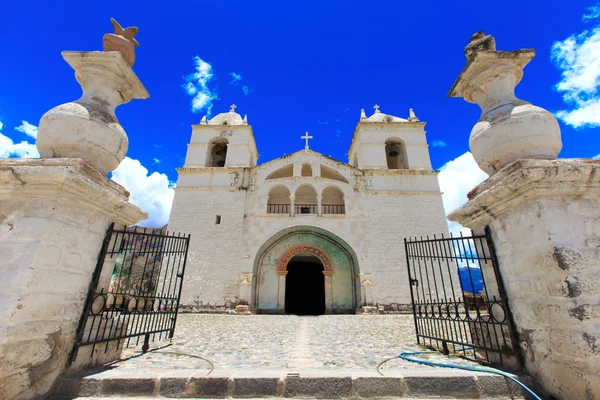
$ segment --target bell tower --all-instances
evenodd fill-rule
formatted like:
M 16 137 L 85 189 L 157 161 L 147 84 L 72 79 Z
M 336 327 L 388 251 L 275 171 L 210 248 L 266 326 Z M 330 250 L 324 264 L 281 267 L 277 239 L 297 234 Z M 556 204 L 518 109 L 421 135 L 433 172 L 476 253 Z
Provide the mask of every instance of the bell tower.
M 209 120 L 204 116 L 198 125 L 192 125 L 192 136 L 188 148 L 184 168 L 198 168 L 207 167 L 211 168 L 228 167 L 255 167 L 258 156 L 252 129 L 248 124 L 246 115 L 242 118 L 235 110 L 236 106 L 232 105 L 229 112 L 222 113 Z
M 356 127 L 348 155 L 350 165 L 362 169 L 379 169 L 383 170 L 408 169 L 432 170 L 424 128 L 425 124 L 416 117 L 412 109 L 410 109 L 409 118 L 405 119 L 382 113 L 379 105 L 374 105 L 374 114 L 367 118 L 365 112 L 361 109 L 361 117 Z

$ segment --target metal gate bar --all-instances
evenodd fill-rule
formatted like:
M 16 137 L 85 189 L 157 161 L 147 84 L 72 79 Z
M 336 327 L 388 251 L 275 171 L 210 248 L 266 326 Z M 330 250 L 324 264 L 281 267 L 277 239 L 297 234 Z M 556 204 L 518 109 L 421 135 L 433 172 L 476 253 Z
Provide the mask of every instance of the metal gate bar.
M 520 368 L 521 360 L 513 322 L 500 273 L 489 228 L 487 227 L 484 235 L 459 236 L 424 238 L 404 239 L 415 328 L 418 343 L 441 350 L 445 355 L 450 352 L 459 353 L 464 357 L 489 364 L 505 365 L 515 369 Z
M 125 346 L 129 346 L 135 337 L 135 345 L 139 345 L 140 337 L 144 337 L 143 351 L 147 351 L 150 340 L 166 338 L 172 338 L 176 323 L 189 244 L 190 235 L 170 234 L 160 229 L 152 229 L 136 227 L 119 230 L 112 223 L 106 234 L 89 289 L 84 311 L 77 330 L 77 339 L 69 362 L 75 361 L 80 346 L 91 345 L 92 355 L 97 344 L 104 343 L 106 353 L 110 342 L 117 342 L 116 349 L 126 340 Z M 103 268 L 111 268 L 112 274 L 103 273 Z

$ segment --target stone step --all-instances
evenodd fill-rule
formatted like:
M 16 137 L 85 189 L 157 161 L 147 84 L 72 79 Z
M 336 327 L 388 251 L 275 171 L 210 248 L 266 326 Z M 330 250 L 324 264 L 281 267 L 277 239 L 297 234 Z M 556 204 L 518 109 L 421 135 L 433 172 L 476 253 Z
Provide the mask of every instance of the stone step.
M 453 370 L 444 370 L 431 368 L 396 371 L 386 371 L 384 376 L 370 370 L 327 371 L 301 370 L 294 373 L 278 370 L 267 371 L 227 370 L 216 370 L 206 377 L 206 371 L 174 369 L 147 370 L 132 370 L 114 369 L 63 376 L 57 381 L 52 399 L 96 398 L 142 396 L 150 398 L 224 398 L 228 397 L 245 398 L 279 397 L 292 398 L 326 398 L 330 399 L 351 398 L 407 397 L 417 399 L 438 397 L 468 399 L 501 398 L 526 399 L 519 386 L 499 375 Z

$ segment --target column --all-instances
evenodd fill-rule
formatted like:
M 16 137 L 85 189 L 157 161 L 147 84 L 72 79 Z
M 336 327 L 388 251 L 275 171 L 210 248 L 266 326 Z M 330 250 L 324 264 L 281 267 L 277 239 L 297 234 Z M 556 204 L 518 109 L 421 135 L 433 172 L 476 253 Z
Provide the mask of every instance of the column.
M 278 309 L 280 313 L 285 313 L 285 299 L 286 279 L 287 271 L 279 271 L 277 272 L 278 276 Z
M 322 195 L 318 195 L 317 198 L 317 216 L 320 217 L 322 216 Z
M 325 296 L 325 303 L 326 313 L 329 314 L 333 313 L 332 289 L 332 276 L 333 272 L 331 271 L 323 271 L 324 276 Z
M 295 196 L 293 195 L 291 195 L 289 196 L 290 200 L 290 216 L 293 217 L 295 216 Z

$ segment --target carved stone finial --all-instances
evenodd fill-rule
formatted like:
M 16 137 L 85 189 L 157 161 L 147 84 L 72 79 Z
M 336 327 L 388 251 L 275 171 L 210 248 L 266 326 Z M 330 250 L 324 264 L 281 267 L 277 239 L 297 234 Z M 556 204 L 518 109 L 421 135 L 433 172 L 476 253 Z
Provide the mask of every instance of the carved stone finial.
M 373 108 L 375 109 L 375 113 L 380 113 L 379 109 L 380 107 L 377 103 Z
M 122 28 L 120 24 L 113 18 L 110 19 L 114 29 L 114 34 L 108 33 L 103 36 L 103 51 L 116 51 L 122 54 L 129 65 L 133 66 L 135 59 L 135 51 L 134 46 L 139 46 L 138 42 L 134 37 L 139 31 L 138 27 L 133 26 L 133 27 Z
M 481 117 L 472 129 L 469 143 L 471 152 L 480 168 L 491 176 L 505 166 L 518 159 L 555 159 L 562 148 L 560 128 L 554 116 L 548 111 L 517 98 L 513 90 L 523 77 L 523 69 L 535 55 L 535 49 L 525 49 L 510 51 L 497 51 L 494 38 L 482 31 L 473 35 L 469 43 L 464 50 L 467 60 L 467 64 L 452 86 L 448 96 L 464 98 L 468 102 L 478 104 L 482 111 Z
M 235 112 L 235 108 L 236 108 L 238 107 L 234 104 L 233 103 L 230 107 L 230 112 L 233 112 L 231 113 Z
M 367 119 L 365 112 L 365 110 L 363 109 L 361 109 L 361 113 L 360 118 L 361 120 L 366 119 Z
M 474 53 L 481 51 L 496 51 L 496 46 L 494 37 L 490 35 L 486 35 L 484 31 L 480 31 L 474 34 L 473 34 L 468 45 L 465 47 L 464 52 L 468 60 L 473 57 Z
M 416 116 L 412 108 L 410 108 L 409 111 L 409 119 L 407 119 L 411 122 L 418 122 L 419 120 Z

